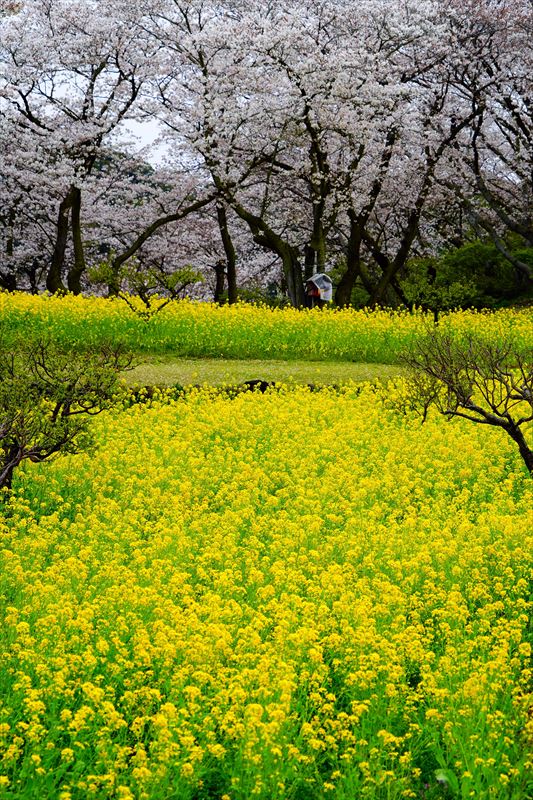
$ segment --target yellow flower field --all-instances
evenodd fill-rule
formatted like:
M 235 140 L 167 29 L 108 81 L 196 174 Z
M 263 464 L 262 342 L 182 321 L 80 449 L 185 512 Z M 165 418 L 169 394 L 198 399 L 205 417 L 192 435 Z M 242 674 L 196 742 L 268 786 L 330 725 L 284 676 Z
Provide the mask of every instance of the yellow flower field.
M 31 335 L 46 335 L 66 344 L 82 342 L 86 347 L 110 339 L 136 351 L 170 352 L 177 356 L 227 358 L 300 359 L 389 363 L 396 363 L 401 350 L 423 334 L 434 318 L 421 312 L 318 309 L 303 311 L 290 308 L 276 309 L 240 303 L 230 307 L 184 300 L 170 304 L 147 320 L 133 313 L 123 300 L 76 296 L 55 296 L 0 293 L 0 324 L 5 323 L 3 333 L 15 338 Z M 459 336 L 469 333 L 495 340 L 510 336 L 517 345 L 533 347 L 533 309 L 505 309 L 494 312 L 460 311 L 442 315 L 441 327 L 450 327 Z M 144 307 L 139 299 L 129 298 L 142 312 Z
M 153 401 L 104 414 L 94 421 L 98 445 L 94 452 L 23 468 L 1 525 L 0 595 L 2 600 L 0 727 L 0 798 L 186 800 L 433 799 L 449 797 L 525 800 L 532 742 L 530 639 L 533 486 L 512 442 L 497 430 L 432 416 L 425 425 L 387 410 L 383 395 L 395 392 L 391 383 L 386 390 L 350 387 L 341 393 L 300 389 L 230 397 L 203 390 L 175 402 Z

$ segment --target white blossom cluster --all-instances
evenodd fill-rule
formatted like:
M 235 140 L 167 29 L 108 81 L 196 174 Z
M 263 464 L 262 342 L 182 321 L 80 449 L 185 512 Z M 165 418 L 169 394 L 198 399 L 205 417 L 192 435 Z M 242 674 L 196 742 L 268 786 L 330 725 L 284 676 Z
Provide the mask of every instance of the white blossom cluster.
M 238 287 L 278 285 L 294 305 L 303 304 L 305 278 L 334 267 L 338 277 L 337 302 L 346 303 L 356 282 L 364 286 L 373 304 L 402 300 L 398 282 L 413 257 L 437 253 L 473 229 L 494 240 L 505 255 L 509 235 L 533 248 L 533 127 L 531 97 L 533 11 L 530 0 L 292 0 L 282 3 L 248 0 L 3 0 L 0 4 L 0 283 L 6 288 L 90 290 L 92 273 L 105 263 L 111 289 L 123 284 L 132 269 L 165 276 L 192 267 L 204 281 L 183 289 L 205 298 L 226 286 L 232 300 Z M 148 143 L 136 142 L 128 133 L 137 125 L 157 132 Z M 531 280 L 530 266 L 519 261 L 512 265 Z

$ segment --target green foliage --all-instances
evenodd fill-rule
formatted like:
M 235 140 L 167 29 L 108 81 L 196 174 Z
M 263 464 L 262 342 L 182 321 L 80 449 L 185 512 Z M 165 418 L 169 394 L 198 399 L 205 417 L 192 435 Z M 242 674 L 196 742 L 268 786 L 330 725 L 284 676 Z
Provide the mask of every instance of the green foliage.
M 93 284 L 98 285 L 96 286 L 110 284 L 114 279 L 114 275 L 112 267 L 111 258 L 104 260 L 90 268 L 87 273 L 88 280 Z
M 424 258 L 412 259 L 409 263 L 407 273 L 401 283 L 403 289 L 410 303 L 425 308 L 440 310 L 447 310 L 455 308 L 492 308 L 518 299 L 527 292 L 527 288 L 517 275 L 515 268 L 499 251 L 493 243 L 476 240 L 449 251 L 439 258 Z M 508 245 L 514 256 L 533 267 L 533 249 L 520 247 L 512 242 Z
M 533 247 L 522 248 L 520 247 L 513 250 L 514 257 L 518 259 L 529 267 L 533 270 Z
M 349 306 L 358 309 L 364 308 L 369 304 L 370 296 L 366 289 L 361 285 L 359 278 L 352 290 L 350 298 Z M 338 259 L 334 267 L 328 269 L 328 274 L 332 281 L 335 288 L 338 286 L 346 269 L 346 259 L 343 257 Z
M 442 272 L 447 280 L 471 280 L 476 287 L 478 293 L 477 304 L 492 305 L 503 298 L 511 298 L 516 295 L 517 289 L 514 267 L 499 252 L 493 243 L 487 243 L 480 241 L 474 241 L 448 253 L 442 261 Z
M 167 271 L 160 265 L 143 266 L 137 259 L 131 259 L 116 269 L 111 258 L 104 261 L 89 271 L 89 278 L 92 283 L 99 285 L 106 285 L 113 289 L 111 293 L 116 294 L 124 300 L 133 312 L 147 321 L 171 301 L 181 296 L 187 288 L 195 284 L 203 282 L 203 276 L 200 272 L 189 265 L 172 271 Z M 137 297 L 142 303 L 136 302 Z
M 286 296 L 280 292 L 279 288 L 275 283 L 271 283 L 264 287 L 260 286 L 244 289 L 239 289 L 238 296 L 239 301 L 255 305 L 266 306 L 272 308 L 285 308 L 290 306 L 290 302 Z M 223 296 L 223 303 L 227 302 L 227 291 Z
M 414 259 L 410 262 L 408 274 L 401 284 L 409 303 L 416 307 L 439 310 L 450 310 L 456 308 L 476 307 L 479 294 L 476 284 L 471 278 L 456 276 L 456 280 L 446 274 L 437 259 L 427 258 Z

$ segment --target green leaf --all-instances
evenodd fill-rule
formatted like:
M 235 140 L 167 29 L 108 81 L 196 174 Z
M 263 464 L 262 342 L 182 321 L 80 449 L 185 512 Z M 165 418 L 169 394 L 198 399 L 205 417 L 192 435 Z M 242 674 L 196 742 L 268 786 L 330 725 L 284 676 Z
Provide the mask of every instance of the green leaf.
M 451 790 L 454 794 L 459 792 L 459 781 L 457 777 L 454 772 L 450 769 L 444 768 L 439 769 L 435 770 L 435 777 L 438 783 L 443 784 Z

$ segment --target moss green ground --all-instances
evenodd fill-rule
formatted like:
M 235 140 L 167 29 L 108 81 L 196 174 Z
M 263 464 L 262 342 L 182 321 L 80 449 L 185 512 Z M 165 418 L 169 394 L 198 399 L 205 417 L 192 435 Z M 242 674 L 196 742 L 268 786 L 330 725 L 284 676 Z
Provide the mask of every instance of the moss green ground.
M 283 361 L 275 360 L 191 359 L 182 359 L 154 356 L 138 365 L 126 374 L 128 384 L 171 386 L 176 385 L 205 384 L 212 385 L 237 384 L 256 379 L 301 384 L 341 384 L 353 381 L 358 382 L 379 379 L 385 380 L 402 373 L 402 367 L 395 365 L 342 362 Z

